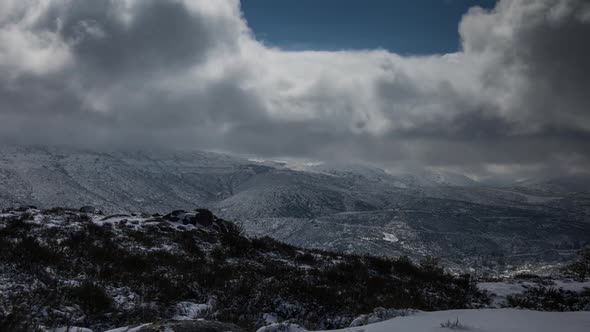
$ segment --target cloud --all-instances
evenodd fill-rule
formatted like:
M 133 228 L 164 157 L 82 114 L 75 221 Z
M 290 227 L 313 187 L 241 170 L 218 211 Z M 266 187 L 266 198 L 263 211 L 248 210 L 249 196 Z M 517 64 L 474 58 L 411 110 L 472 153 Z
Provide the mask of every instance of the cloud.
M 107 0 L 10 0 L 0 3 L 0 137 L 19 142 L 71 143 L 96 146 L 171 146 L 219 150 L 265 156 L 361 160 L 389 166 L 401 163 L 457 169 L 482 174 L 509 169 L 519 176 L 524 172 L 568 172 L 588 169 L 590 128 L 590 47 L 586 41 L 590 31 L 590 5 L 581 0 L 544 0 L 500 1 L 492 11 L 472 7 L 458 24 L 463 49 L 453 54 L 405 57 L 384 50 L 342 51 L 289 51 L 266 46 L 254 37 L 241 13 L 238 1 L 176 0 Z

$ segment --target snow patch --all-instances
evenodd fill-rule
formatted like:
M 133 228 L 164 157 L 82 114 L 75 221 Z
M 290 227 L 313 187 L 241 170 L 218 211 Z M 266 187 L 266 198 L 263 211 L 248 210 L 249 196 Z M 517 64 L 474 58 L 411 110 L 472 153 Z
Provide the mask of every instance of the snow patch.
M 511 309 L 470 309 L 466 310 L 456 310 L 429 312 L 419 312 L 415 315 L 400 317 L 364 326 L 360 329 L 364 332 L 385 332 L 400 331 L 411 332 L 415 331 L 426 332 L 437 332 L 446 331 L 446 329 L 441 329 L 441 325 L 449 321 L 453 322 L 457 320 L 462 327 L 470 331 L 487 332 L 505 332 L 509 331 L 530 332 L 587 332 L 590 325 L 590 312 L 543 312 L 527 310 Z M 346 332 L 357 331 L 357 329 L 346 328 L 339 330 L 332 330 L 329 332 Z M 258 332 L 271 332 L 284 330 L 258 330 Z
M 543 287 L 553 287 L 558 289 L 562 289 L 566 291 L 581 292 L 586 289 L 590 289 L 590 281 L 583 282 L 562 280 L 555 280 L 547 283 L 540 283 L 532 281 L 515 281 L 493 282 L 486 282 L 478 283 L 477 286 L 479 289 L 488 291 L 492 296 L 492 307 L 501 307 L 507 304 L 507 297 L 511 295 L 523 294 L 528 288 Z
M 104 332 L 137 332 L 143 327 L 151 325 L 151 323 L 147 323 L 149 324 L 144 324 L 137 326 L 134 327 L 130 326 L 122 327 L 106 331 Z
M 296 324 L 290 323 L 275 323 L 277 324 L 273 324 L 263 327 L 259 328 L 256 332 L 306 332 L 308 331 L 304 328 Z
M 356 318 L 350 323 L 349 327 L 355 327 L 362 326 L 379 322 L 397 317 L 412 315 L 420 311 L 409 309 L 387 309 L 380 307 L 374 309 L 373 313 L 366 315 L 361 315 Z
M 213 312 L 216 302 L 216 298 L 210 298 L 207 303 L 201 304 L 185 301 L 186 302 L 179 302 L 176 306 L 176 314 L 173 318 L 173 320 L 192 320 L 205 317 Z
M 383 238 L 384 241 L 395 243 L 399 242 L 399 240 L 397 236 L 395 234 L 383 232 L 384 237 Z

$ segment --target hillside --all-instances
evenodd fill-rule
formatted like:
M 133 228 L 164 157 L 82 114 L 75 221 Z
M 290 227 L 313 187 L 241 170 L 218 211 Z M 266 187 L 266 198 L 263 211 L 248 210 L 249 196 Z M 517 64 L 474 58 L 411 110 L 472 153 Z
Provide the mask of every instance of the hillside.
M 451 276 L 428 260 L 419 266 L 404 258 L 394 259 L 349 255 L 297 248 L 268 238 L 253 239 L 242 236 L 235 224 L 216 217 L 207 210 L 178 211 L 162 216 L 105 215 L 85 209 L 87 213 L 59 208 L 43 211 L 32 209 L 4 209 L 0 215 L 0 286 L 0 331 L 28 331 L 38 326 L 53 327 L 76 325 L 99 331 L 136 324 L 172 319 L 176 320 L 205 318 L 234 323 L 249 330 L 275 321 L 294 320 L 310 329 L 328 329 L 348 326 L 355 317 L 379 307 L 433 310 L 474 307 L 487 303 L 487 299 L 466 276 Z
M 516 331 L 523 332 L 552 332 L 556 331 L 567 332 L 586 332 L 590 323 L 590 312 L 569 312 L 565 313 L 547 312 L 541 312 L 513 309 L 498 309 L 488 310 L 456 310 L 433 312 L 424 312 L 405 317 L 401 317 L 361 327 L 364 332 L 372 332 L 409 331 L 434 332 L 458 330 L 463 331 L 498 332 Z M 445 328 L 441 326 L 448 322 L 450 326 Z M 349 330 L 335 330 L 334 332 L 349 331 Z M 457 321 L 457 326 L 452 325 Z
M 525 187 L 525 181 L 513 187 L 491 187 L 462 176 L 422 169 L 387 172 L 373 166 L 331 163 L 306 165 L 248 159 L 216 153 L 193 151 L 124 151 L 98 152 L 79 148 L 13 147 L 0 147 L 0 207 L 31 205 L 43 208 L 92 205 L 107 213 L 114 213 L 131 211 L 149 213 L 202 206 L 229 220 L 239 220 L 246 233 L 255 236 L 270 236 L 297 246 L 335 250 L 348 253 L 383 255 L 407 255 L 417 259 L 427 255 L 441 256 L 446 263 L 459 269 L 472 268 L 478 273 L 501 273 L 521 269 L 545 269 L 570 260 L 577 249 L 590 243 L 590 200 L 587 193 L 558 191 L 541 190 L 539 186 Z

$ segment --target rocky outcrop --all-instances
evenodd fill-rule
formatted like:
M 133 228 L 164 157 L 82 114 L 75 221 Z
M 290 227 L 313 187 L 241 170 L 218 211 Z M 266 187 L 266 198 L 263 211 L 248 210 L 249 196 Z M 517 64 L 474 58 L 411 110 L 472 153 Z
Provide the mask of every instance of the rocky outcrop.
M 163 216 L 162 219 L 172 222 L 181 223 L 184 225 L 190 225 L 207 228 L 211 228 L 222 233 L 229 233 L 237 230 L 236 225 L 232 223 L 216 217 L 210 210 L 200 208 L 190 212 L 183 210 L 176 210 Z
M 79 209 L 79 211 L 83 213 L 98 214 L 102 215 L 103 213 L 102 211 L 93 206 L 84 206 Z

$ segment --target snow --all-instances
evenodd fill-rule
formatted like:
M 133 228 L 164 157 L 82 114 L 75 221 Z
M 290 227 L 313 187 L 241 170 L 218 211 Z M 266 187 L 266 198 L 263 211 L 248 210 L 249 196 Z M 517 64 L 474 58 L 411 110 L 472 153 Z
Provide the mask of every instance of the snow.
M 264 313 L 262 318 L 265 323 L 270 325 L 273 324 L 278 323 L 279 319 L 279 317 L 274 313 Z
M 524 281 L 522 282 L 490 282 L 478 283 L 477 285 L 479 289 L 486 290 L 492 294 L 492 305 L 498 307 L 506 303 L 507 296 L 516 294 L 520 294 L 524 292 L 527 288 L 540 286 L 537 283 Z
M 215 300 L 211 300 L 204 304 L 199 304 L 191 302 L 181 302 L 176 305 L 176 315 L 171 319 L 176 320 L 191 320 L 199 318 L 213 311 L 214 301 Z
M 256 332 L 306 332 L 308 331 L 304 328 L 296 324 L 290 323 L 275 323 L 277 324 L 273 324 L 263 327 L 259 328 Z
M 450 174 L 444 169 L 420 169 L 409 167 L 386 171 L 369 165 L 338 163 L 323 164 L 309 163 L 293 167 L 299 161 L 253 160 L 213 153 L 180 151 L 111 151 L 107 153 L 71 148 L 50 148 L 27 146 L 0 146 L 0 206 L 36 205 L 42 208 L 92 206 L 108 214 L 127 212 L 152 212 L 207 207 L 223 219 L 243 221 L 244 231 L 253 236 L 269 236 L 298 246 L 390 256 L 407 255 L 412 258 L 425 255 L 438 256 L 441 248 L 450 247 L 444 252 L 448 262 L 458 266 L 479 267 L 482 263 L 473 257 L 487 256 L 501 247 L 506 265 L 516 268 L 530 262 L 546 265 L 561 262 L 574 255 L 574 251 L 562 252 L 568 256 L 555 258 L 554 243 L 589 240 L 580 235 L 590 234 L 577 199 L 565 197 L 550 204 L 547 200 L 562 196 L 530 190 L 486 187 L 462 175 Z M 126 219 L 131 229 L 136 217 L 122 216 L 104 220 L 102 215 L 94 222 L 100 225 L 116 223 Z M 559 221 L 564 203 L 576 214 L 567 223 Z M 515 218 L 510 229 L 491 226 L 505 222 L 505 218 Z M 56 219 L 47 221 L 47 227 L 60 226 L 63 220 Z M 529 243 L 534 247 L 530 251 L 512 243 Z M 477 248 L 467 259 L 463 248 Z M 489 209 L 484 206 L 503 206 L 511 209 Z M 521 209 L 530 210 L 531 214 L 524 217 Z M 422 212 L 412 212 L 419 206 L 425 207 Z M 546 205 L 541 210 L 530 203 Z M 480 244 L 482 236 L 491 241 Z M 539 217 L 543 220 L 542 227 L 537 227 Z M 388 211 L 393 207 L 400 208 L 399 212 Z M 342 213 L 360 212 L 355 216 Z M 192 230 L 193 225 L 179 228 Z M 438 231 L 442 236 L 429 236 Z M 470 203 L 482 204 L 480 209 Z
M 149 324 L 143 324 L 138 326 L 132 327 L 130 326 L 122 327 L 106 331 L 104 332 L 135 332 L 139 331 L 143 327 L 151 325 L 151 323 L 147 323 Z
M 93 332 L 92 330 L 85 328 L 72 326 L 70 327 L 63 327 L 46 330 L 48 332 Z
M 492 306 L 500 307 L 506 303 L 507 296 L 516 294 L 520 294 L 524 292 L 529 288 L 540 287 L 551 287 L 565 290 L 566 291 L 580 292 L 586 289 L 590 289 L 590 281 L 583 282 L 562 280 L 555 280 L 545 284 L 543 284 L 531 281 L 493 282 L 488 282 L 478 283 L 477 285 L 479 289 L 486 290 L 492 294 L 492 300 L 493 298 Z
M 585 290 L 586 289 L 590 289 L 590 280 L 582 282 L 577 281 L 557 280 L 558 281 L 554 281 L 555 285 L 554 287 L 563 289 L 563 290 L 576 292 L 580 292 Z
M 350 323 L 350 327 L 364 326 L 365 325 L 387 320 L 397 317 L 411 315 L 412 315 L 420 311 L 409 309 L 395 309 L 375 308 L 371 314 L 365 315 L 361 315 L 356 318 Z
M 383 232 L 383 240 L 389 242 L 395 243 L 399 241 L 399 240 L 395 234 L 394 234 Z
M 496 332 L 586 332 L 590 330 L 590 312 L 546 312 L 512 309 L 470 309 L 468 310 L 455 310 L 431 312 L 419 312 L 415 315 L 400 317 L 385 321 L 364 326 L 330 331 L 334 332 L 391 332 L 395 331 L 412 332 L 439 332 L 447 330 L 441 327 L 441 323 L 458 320 L 463 331 Z M 260 330 L 256 332 L 272 332 L 277 330 Z

